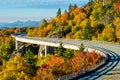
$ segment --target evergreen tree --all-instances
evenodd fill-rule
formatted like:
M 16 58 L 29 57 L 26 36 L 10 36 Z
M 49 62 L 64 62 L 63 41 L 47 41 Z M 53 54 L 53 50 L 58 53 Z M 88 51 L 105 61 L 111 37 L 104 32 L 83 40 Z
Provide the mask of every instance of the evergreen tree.
M 58 48 L 58 52 L 57 56 L 60 56 L 58 57 L 63 56 L 65 49 L 62 44 L 61 42 L 60 45 Z
M 85 48 L 83 44 L 82 42 L 79 48 L 79 51 L 82 52 L 83 52 Z
M 93 2 L 93 0 L 89 0 L 89 2 Z
M 69 13 L 71 10 L 72 4 L 70 2 L 69 9 Z
M 77 7 L 77 5 L 75 3 L 73 7 L 74 7 L 75 10 Z
M 36 61 L 36 58 L 33 56 L 36 56 L 32 53 L 34 52 L 32 52 L 30 50 L 26 51 L 26 53 L 24 55 L 24 59 L 25 57 L 26 62 L 31 63 L 29 64 L 34 65 Z
M 67 13 L 67 10 L 65 10 L 64 13 Z
M 57 12 L 57 16 L 61 15 L 61 8 L 59 8 Z
M 83 32 L 83 39 L 87 39 L 91 40 L 92 36 L 92 28 L 89 22 L 88 21 Z

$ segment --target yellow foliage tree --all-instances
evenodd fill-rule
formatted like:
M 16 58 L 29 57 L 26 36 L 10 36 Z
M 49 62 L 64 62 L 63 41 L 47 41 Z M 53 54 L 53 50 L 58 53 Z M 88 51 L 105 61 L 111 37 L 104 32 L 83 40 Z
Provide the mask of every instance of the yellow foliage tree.
M 75 17 L 74 18 L 73 22 L 77 24 L 75 25 L 80 25 L 81 21 L 84 21 L 82 20 L 86 19 L 86 15 L 84 11 L 83 13 L 83 10 L 79 8 L 78 8 L 76 9 L 75 9 L 74 13 L 73 13 Z
M 30 74 L 32 71 L 31 70 L 33 69 L 31 69 L 29 64 L 25 62 L 25 59 L 19 54 L 18 54 L 13 58 L 12 58 L 8 61 L 6 66 L 4 70 L 0 73 L 0 80 L 30 80 Z
M 117 30 L 116 34 L 118 39 L 120 40 L 120 29 L 118 30 Z
M 102 33 L 102 37 L 104 41 L 115 41 L 115 38 L 114 29 L 110 27 L 106 27 L 106 29 L 105 27 Z
M 67 24 L 68 17 L 68 13 L 64 12 L 65 13 L 61 15 L 61 20 L 62 24 Z
M 82 21 L 80 25 L 82 28 L 83 30 L 88 22 L 88 19 L 86 19 Z
M 100 23 L 100 21 L 96 19 L 93 15 L 91 15 L 89 21 L 90 19 L 91 25 L 93 28 L 97 28 L 97 25 L 101 24 Z
M 118 16 L 118 19 L 117 17 L 114 23 L 114 24 L 116 28 L 116 35 L 119 40 L 120 40 L 120 18 Z

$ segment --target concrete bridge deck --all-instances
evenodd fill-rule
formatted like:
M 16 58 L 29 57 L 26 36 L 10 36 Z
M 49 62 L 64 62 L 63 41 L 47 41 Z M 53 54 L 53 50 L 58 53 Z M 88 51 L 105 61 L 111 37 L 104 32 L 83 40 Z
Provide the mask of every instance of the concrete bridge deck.
M 104 52 L 108 53 L 110 56 L 110 60 L 108 64 L 104 67 L 98 70 L 93 73 L 91 73 L 91 74 L 80 79 L 78 80 L 102 80 L 107 76 L 111 74 L 112 74 L 116 73 L 113 71 L 118 70 L 119 73 L 116 75 L 119 75 L 120 76 L 120 74 L 119 74 L 120 72 L 120 45 L 115 43 L 105 42 L 90 41 L 86 40 L 78 40 L 68 39 L 52 38 L 41 38 L 29 37 L 22 35 L 13 35 L 17 41 L 28 43 L 35 44 L 45 45 L 50 46 L 58 47 L 61 42 L 62 42 L 64 47 L 66 48 L 75 49 L 75 50 L 79 48 L 80 44 L 83 43 L 86 47 L 88 46 L 97 48 L 99 51 L 99 49 L 103 51 Z M 120 80 L 120 78 L 118 79 L 115 80 Z

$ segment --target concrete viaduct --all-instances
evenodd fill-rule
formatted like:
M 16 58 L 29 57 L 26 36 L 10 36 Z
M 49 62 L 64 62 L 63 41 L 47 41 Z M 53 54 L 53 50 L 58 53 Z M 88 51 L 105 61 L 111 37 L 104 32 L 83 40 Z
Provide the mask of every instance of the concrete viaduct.
M 42 38 L 30 37 L 26 36 L 23 34 L 19 35 L 12 35 L 16 40 L 16 49 L 19 49 L 21 43 L 29 43 L 34 44 L 45 45 L 45 56 L 47 53 L 47 47 L 50 46 L 54 47 L 58 47 L 60 43 L 63 43 L 63 47 L 68 49 L 72 49 L 76 50 L 79 49 L 80 44 L 83 43 L 86 47 L 90 47 L 103 51 L 103 52 L 108 54 L 110 55 L 110 59 L 108 64 L 105 66 L 96 71 L 95 72 L 88 75 L 80 79 L 81 80 L 103 80 L 103 79 L 111 74 L 114 74 L 115 73 L 115 75 L 118 75 L 118 79 L 116 80 L 119 80 L 120 79 L 119 75 L 120 77 L 120 74 L 116 74 L 114 71 L 117 71 L 117 73 L 120 73 L 120 44 L 116 43 L 106 42 L 93 41 L 85 40 L 80 40 L 68 39 L 52 38 Z
M 22 44 L 23 43 L 27 43 L 40 45 L 44 45 L 45 53 L 45 57 L 46 55 L 49 51 L 48 50 L 49 47 L 59 47 L 60 43 L 62 43 L 64 48 L 68 49 L 72 49 L 77 50 L 79 49 L 80 43 L 78 44 L 77 45 L 75 40 L 70 41 L 72 40 L 61 39 L 59 38 L 43 38 L 29 37 L 24 35 L 26 34 L 13 34 L 15 35 L 11 35 L 15 38 L 16 42 L 16 46 L 15 44 L 16 50 L 19 50 Z

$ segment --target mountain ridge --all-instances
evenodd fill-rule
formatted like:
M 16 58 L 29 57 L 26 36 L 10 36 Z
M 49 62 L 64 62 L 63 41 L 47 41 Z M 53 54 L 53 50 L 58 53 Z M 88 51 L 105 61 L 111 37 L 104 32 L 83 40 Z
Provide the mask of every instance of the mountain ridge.
M 42 22 L 40 21 L 30 21 L 32 20 L 24 21 L 19 21 L 18 19 L 18 21 L 10 23 L 6 22 L 0 22 L 0 29 L 11 28 L 20 27 L 20 28 L 24 27 L 28 27 L 37 26 Z

